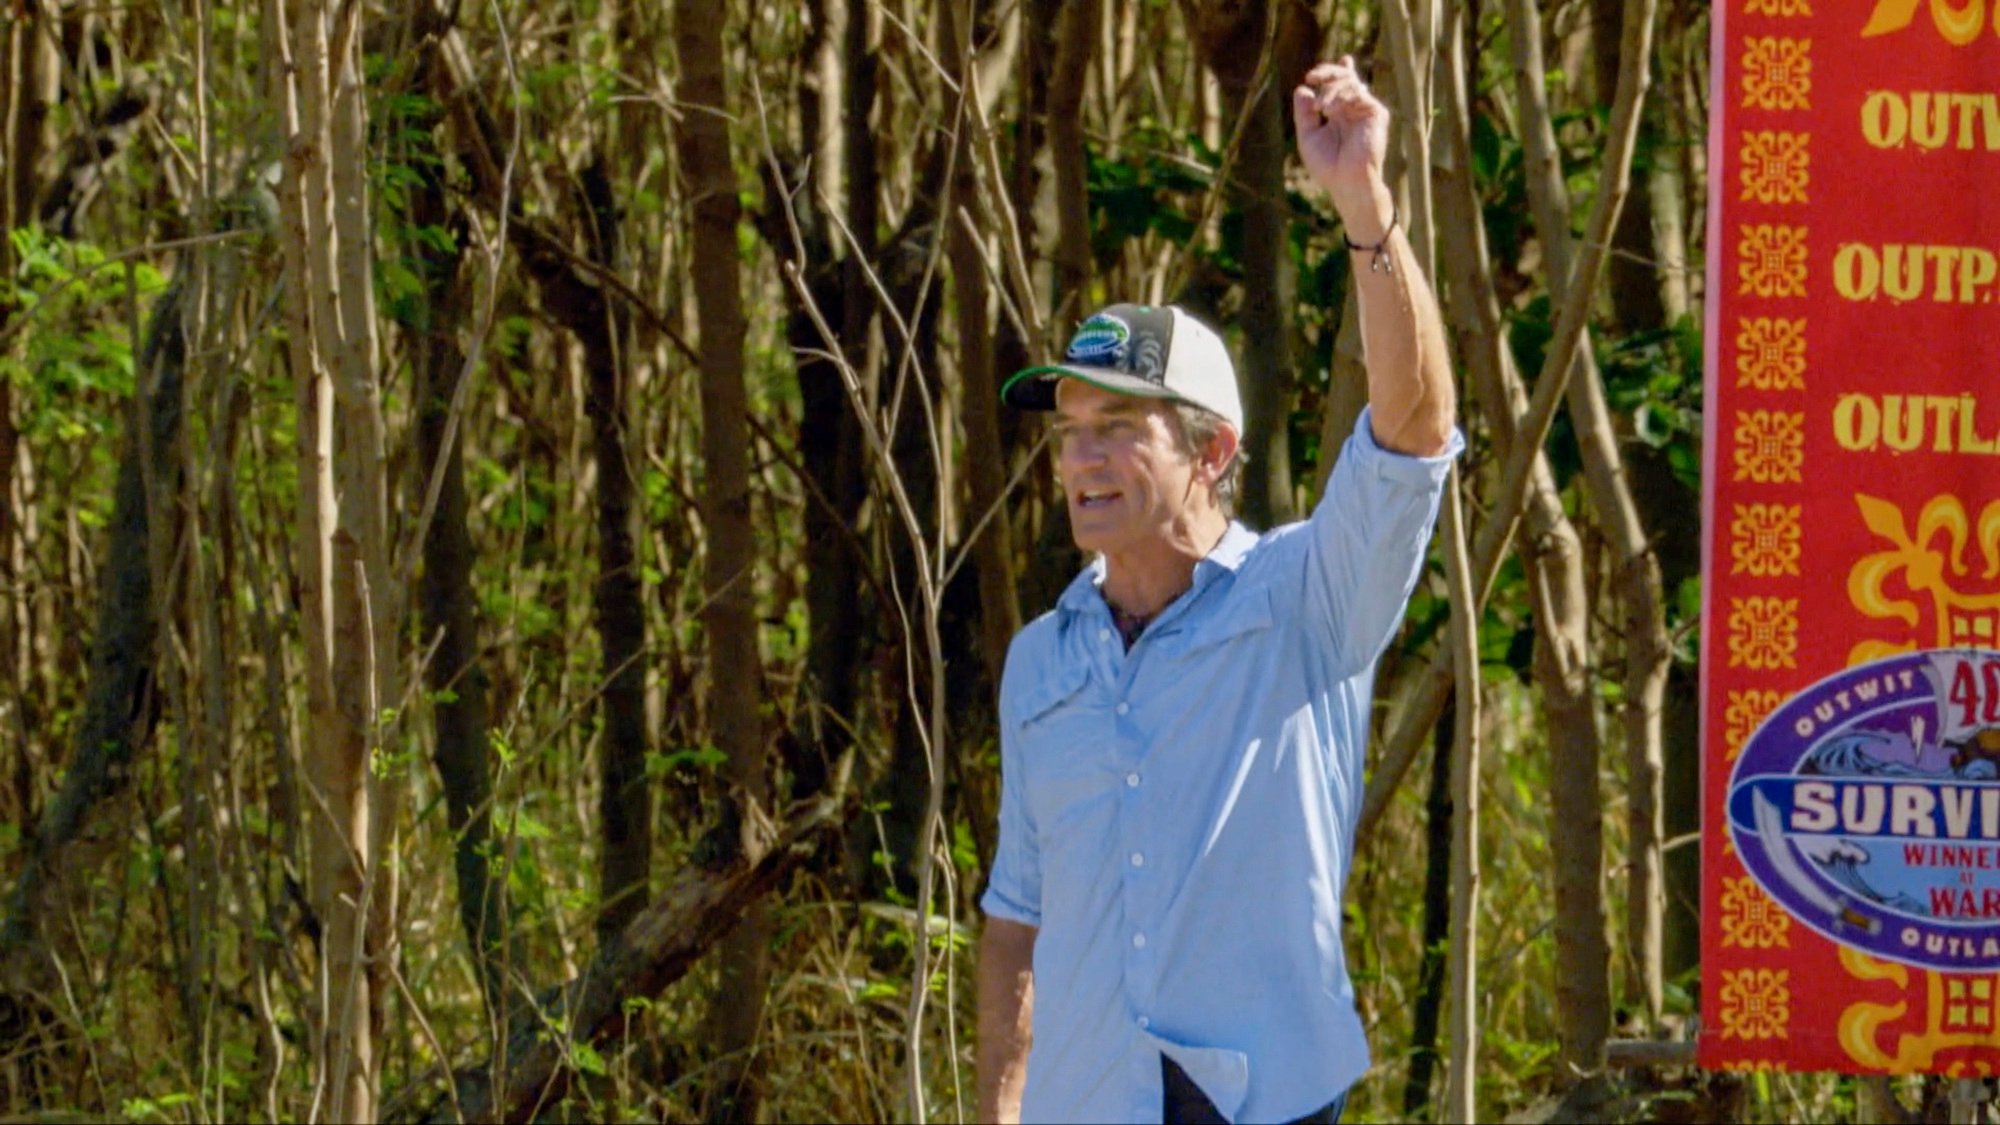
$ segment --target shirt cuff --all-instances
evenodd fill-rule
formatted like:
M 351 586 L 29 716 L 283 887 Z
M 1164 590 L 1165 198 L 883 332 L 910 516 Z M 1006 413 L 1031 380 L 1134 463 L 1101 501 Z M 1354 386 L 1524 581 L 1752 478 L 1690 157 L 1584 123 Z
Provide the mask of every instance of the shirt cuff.
M 1372 406 L 1364 406 L 1357 419 L 1354 430 L 1348 439 L 1346 453 L 1359 456 L 1358 465 L 1368 469 L 1379 478 L 1420 488 L 1441 488 L 1451 465 L 1466 447 L 1463 432 L 1455 426 L 1444 451 L 1431 456 L 1419 456 L 1386 449 L 1374 438 L 1372 428 Z
M 1023 907 L 1004 896 L 990 884 L 980 901 L 980 908 L 987 916 L 1039 929 L 1041 922 L 1040 914 Z

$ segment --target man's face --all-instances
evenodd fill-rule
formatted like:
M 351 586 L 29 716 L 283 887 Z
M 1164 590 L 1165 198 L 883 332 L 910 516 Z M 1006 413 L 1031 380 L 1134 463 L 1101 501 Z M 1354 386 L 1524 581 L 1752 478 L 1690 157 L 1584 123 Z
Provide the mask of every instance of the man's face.
M 1074 378 L 1059 381 L 1053 435 L 1074 538 L 1080 550 L 1117 553 L 1154 539 L 1170 541 L 1177 521 L 1196 495 L 1198 466 L 1183 450 L 1172 405 L 1164 400 L 1112 393 Z

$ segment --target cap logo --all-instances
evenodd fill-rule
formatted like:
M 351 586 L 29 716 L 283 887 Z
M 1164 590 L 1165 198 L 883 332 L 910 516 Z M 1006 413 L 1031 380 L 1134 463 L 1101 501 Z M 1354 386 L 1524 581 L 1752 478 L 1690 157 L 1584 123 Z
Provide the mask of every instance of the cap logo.
M 1146 333 L 1141 336 L 1131 363 L 1133 373 L 1156 381 L 1162 381 L 1165 377 L 1162 343 L 1158 337 L 1151 333 Z
M 1121 365 L 1131 334 L 1130 327 L 1121 318 L 1101 313 L 1087 319 L 1073 336 L 1066 352 L 1067 362 L 1097 366 L 1115 367 Z

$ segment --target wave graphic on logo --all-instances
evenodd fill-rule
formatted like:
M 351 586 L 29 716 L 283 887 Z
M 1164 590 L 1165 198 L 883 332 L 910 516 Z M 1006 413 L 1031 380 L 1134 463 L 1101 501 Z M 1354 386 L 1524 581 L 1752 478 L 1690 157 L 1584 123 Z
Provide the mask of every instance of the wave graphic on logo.
M 1157 336 L 1147 333 L 1139 341 L 1132 364 L 1133 373 L 1158 381 L 1164 378 L 1163 347 Z
M 1831 940 L 1877 957 L 1947 972 L 2000 968 L 2000 652 L 1934 649 L 1851 667 L 1800 692 L 1774 711 L 1746 743 L 1729 783 L 1727 824 L 1745 869 L 1793 917 Z
M 1066 353 L 1067 362 L 1102 366 L 1117 366 L 1122 359 L 1131 335 L 1130 326 L 1117 317 L 1101 314 L 1092 317 L 1081 326 L 1072 338 Z

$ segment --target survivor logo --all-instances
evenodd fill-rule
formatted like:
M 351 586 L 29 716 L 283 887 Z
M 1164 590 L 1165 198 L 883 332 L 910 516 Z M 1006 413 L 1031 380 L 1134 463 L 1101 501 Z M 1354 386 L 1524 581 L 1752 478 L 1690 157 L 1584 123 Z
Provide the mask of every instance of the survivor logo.
M 2000 651 L 1941 650 L 1895 657 L 1854 668 L 1813 685 L 1778 708 L 1748 740 L 1732 775 L 1728 804 L 1731 835 L 1747 869 L 1776 901 L 1808 927 L 1873 955 L 1946 971 L 2000 967 Z

